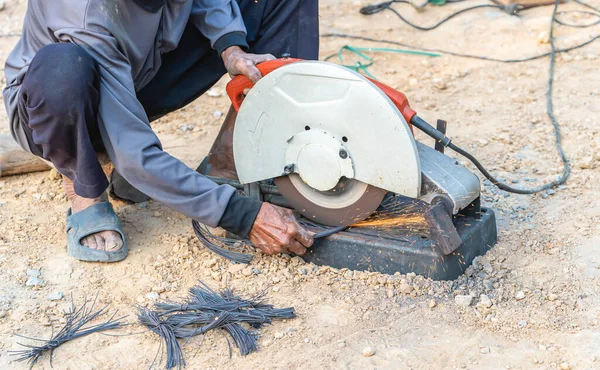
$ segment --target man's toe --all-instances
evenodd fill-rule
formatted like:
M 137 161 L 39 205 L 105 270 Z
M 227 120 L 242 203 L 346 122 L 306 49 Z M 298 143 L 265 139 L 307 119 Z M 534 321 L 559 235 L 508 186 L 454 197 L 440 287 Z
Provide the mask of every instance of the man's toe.
M 112 252 L 117 251 L 121 249 L 123 245 L 123 242 L 119 233 L 112 231 L 111 231 L 109 235 L 106 236 L 105 243 L 105 247 L 107 251 L 111 251 Z
M 99 233 L 94 235 L 98 251 L 99 250 L 105 250 L 105 240 L 103 235 Z

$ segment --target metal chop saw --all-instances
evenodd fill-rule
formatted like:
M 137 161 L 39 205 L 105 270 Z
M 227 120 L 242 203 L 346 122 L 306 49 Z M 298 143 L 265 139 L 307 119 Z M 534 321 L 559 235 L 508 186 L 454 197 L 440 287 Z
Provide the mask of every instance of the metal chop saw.
M 480 183 L 478 177 L 443 152 L 446 137 L 417 116 L 402 93 L 341 66 L 331 63 L 284 58 L 257 65 L 264 77 L 254 85 L 245 77 L 237 76 L 227 86 L 227 92 L 238 114 L 234 130 L 233 147 L 239 183 L 213 178 L 216 182 L 233 184 L 251 196 L 296 210 L 308 225 L 356 226 L 315 243 L 305 258 L 318 264 L 391 273 L 412 271 L 434 278 L 446 279 L 458 276 L 476 255 L 482 254 L 495 243 L 496 235 L 495 219 L 492 210 L 482 210 L 479 205 Z M 416 141 L 413 135 L 413 125 L 437 139 L 436 150 Z M 401 220 L 419 217 L 427 227 L 406 228 Z M 381 222 L 382 215 L 395 222 Z M 243 91 L 249 88 L 249 93 L 244 97 Z

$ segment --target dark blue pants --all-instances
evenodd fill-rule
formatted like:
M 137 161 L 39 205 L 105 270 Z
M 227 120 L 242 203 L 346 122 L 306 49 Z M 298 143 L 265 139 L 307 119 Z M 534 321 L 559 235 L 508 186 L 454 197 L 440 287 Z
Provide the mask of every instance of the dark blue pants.
M 95 60 L 80 47 L 67 43 L 46 45 L 34 57 L 21 87 L 19 101 L 19 116 L 25 130 L 32 153 L 51 161 L 59 172 L 72 180 L 77 178 L 75 193 L 88 198 L 98 197 L 106 190 L 108 183 L 95 153 L 103 150 L 96 115 L 99 96 L 98 89 L 99 80 Z M 137 97 L 144 107 L 151 122 L 190 103 L 213 86 L 226 72 L 220 56 L 212 49 L 208 40 L 192 24 L 188 25 L 176 50 L 164 54 L 161 68 L 151 82 L 137 93 Z M 251 53 L 270 53 L 278 57 L 285 53 L 304 59 L 317 59 L 319 42 L 318 29 L 318 0 L 238 0 L 248 33 L 247 38 Z

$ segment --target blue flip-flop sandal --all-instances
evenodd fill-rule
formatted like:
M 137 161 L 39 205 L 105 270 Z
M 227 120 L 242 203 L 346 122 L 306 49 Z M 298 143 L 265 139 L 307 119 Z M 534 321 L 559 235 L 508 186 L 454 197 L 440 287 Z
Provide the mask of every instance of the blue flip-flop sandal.
M 117 262 L 126 258 L 128 254 L 128 250 L 126 244 L 126 240 L 122 231 L 122 225 L 112 206 L 109 202 L 102 202 L 91 206 L 79 212 L 72 214 L 70 207 L 67 212 L 66 229 L 68 252 L 69 255 L 81 261 L 98 262 Z M 123 245 L 120 250 L 112 252 L 97 250 L 86 247 L 81 244 L 81 240 L 87 236 L 102 231 L 114 231 L 119 233 L 123 241 Z

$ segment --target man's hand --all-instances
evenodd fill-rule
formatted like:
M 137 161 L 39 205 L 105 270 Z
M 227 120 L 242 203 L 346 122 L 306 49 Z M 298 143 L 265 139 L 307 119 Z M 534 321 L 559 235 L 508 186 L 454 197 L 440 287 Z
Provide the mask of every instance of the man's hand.
M 249 234 L 250 241 L 257 247 L 269 255 L 294 252 L 297 256 L 305 254 L 307 248 L 311 247 L 314 241 L 314 234 L 308 231 L 298 223 L 291 210 L 275 206 L 268 203 L 263 203 L 252 228 Z
M 221 56 L 228 73 L 233 77 L 241 74 L 247 77 L 255 84 L 262 76 L 256 65 L 263 62 L 276 59 L 272 54 L 251 54 L 244 52 L 239 46 L 231 46 L 222 52 Z

